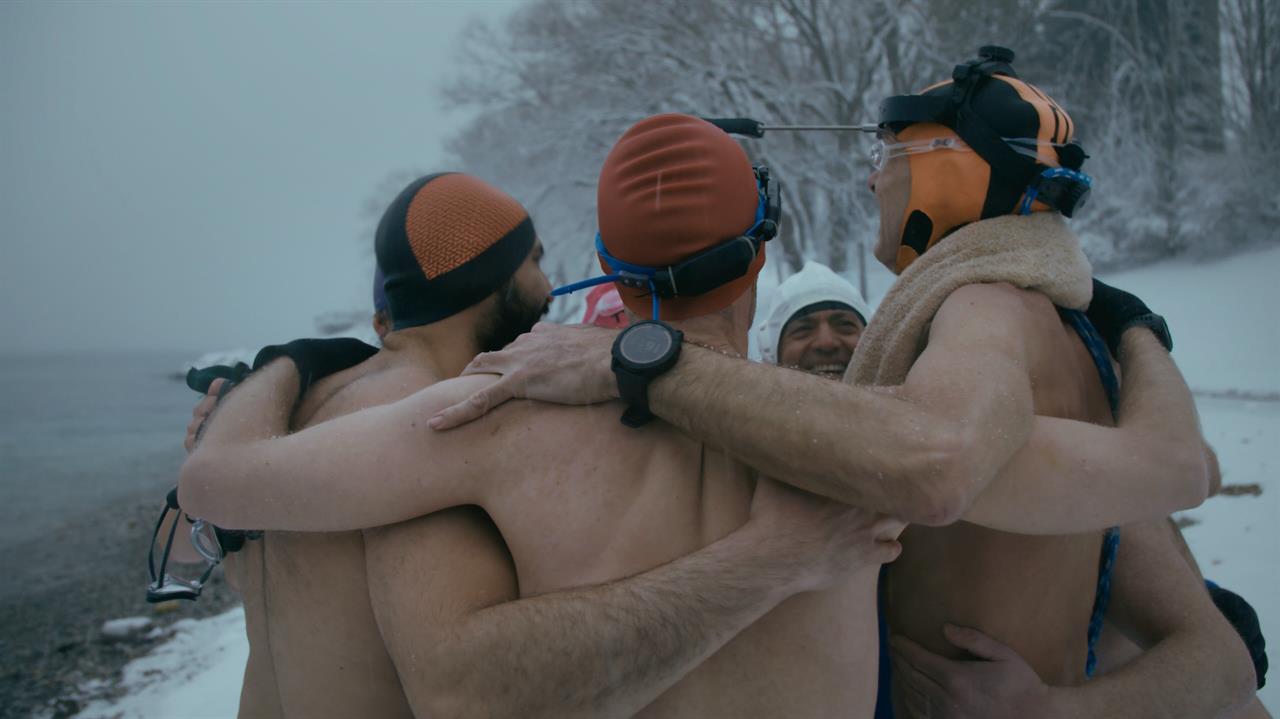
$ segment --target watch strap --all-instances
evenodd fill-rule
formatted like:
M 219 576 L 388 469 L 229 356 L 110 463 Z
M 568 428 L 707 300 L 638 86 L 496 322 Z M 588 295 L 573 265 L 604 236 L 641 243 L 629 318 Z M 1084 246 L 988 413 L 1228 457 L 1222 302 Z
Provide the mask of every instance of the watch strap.
M 1167 351 L 1172 351 L 1173 344 L 1171 335 L 1166 321 L 1163 316 L 1155 313 L 1148 313 L 1130 319 L 1124 326 L 1124 330 L 1134 326 L 1142 326 L 1150 330 Z
M 647 408 L 643 408 L 633 405 L 629 405 L 624 411 L 621 417 L 621 422 L 626 426 L 632 428 L 638 428 L 650 422 L 655 416 Z
M 642 376 L 630 371 L 615 360 L 613 364 L 614 373 L 618 383 L 620 398 L 629 405 L 622 417 L 623 424 L 633 428 L 641 426 L 654 418 L 649 410 L 648 395 L 648 386 L 653 378 Z

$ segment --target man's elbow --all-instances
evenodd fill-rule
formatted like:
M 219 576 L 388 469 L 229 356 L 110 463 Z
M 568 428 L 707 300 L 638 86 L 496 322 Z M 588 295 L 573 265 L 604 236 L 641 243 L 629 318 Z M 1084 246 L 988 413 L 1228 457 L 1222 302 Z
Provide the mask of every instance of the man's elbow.
M 212 471 L 211 461 L 198 452 L 187 458 L 180 471 L 178 486 L 178 502 L 183 512 L 190 516 L 203 519 L 221 527 L 234 528 L 234 524 L 227 515 L 227 504 L 219 500 L 226 498 L 227 493 L 226 488 L 220 486 Z
M 1257 695 L 1257 672 L 1249 652 L 1237 635 L 1233 631 L 1229 643 L 1230 648 L 1223 662 L 1224 685 L 1222 691 L 1227 707 L 1233 710 L 1245 706 Z
M 1251 655 L 1240 635 L 1216 607 L 1209 606 L 1206 616 L 1187 615 L 1179 627 L 1168 634 L 1162 641 L 1173 641 L 1179 644 L 1178 651 L 1193 665 L 1200 668 L 1193 686 L 1210 698 L 1217 711 L 1213 716 L 1230 716 L 1232 710 L 1245 706 L 1255 695 L 1257 688 L 1257 676 Z
M 1211 463 L 1203 444 L 1190 445 L 1182 443 L 1164 449 L 1162 455 L 1169 464 L 1168 475 L 1171 480 L 1169 491 L 1170 497 L 1176 505 L 1175 510 L 1191 509 L 1200 505 L 1209 497 L 1213 481 L 1212 474 L 1217 471 L 1216 461 Z
M 978 462 L 980 439 L 972 432 L 957 427 L 931 432 L 926 444 L 913 452 L 906 469 L 908 494 L 901 517 L 907 521 L 928 526 L 946 526 L 960 520 L 985 484 L 984 474 Z

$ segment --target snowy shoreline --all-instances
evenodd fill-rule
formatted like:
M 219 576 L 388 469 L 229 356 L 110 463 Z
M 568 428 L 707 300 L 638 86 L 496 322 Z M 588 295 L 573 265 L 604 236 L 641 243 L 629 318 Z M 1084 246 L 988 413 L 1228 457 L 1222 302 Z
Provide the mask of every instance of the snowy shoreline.
M 81 719 L 129 719 L 147 717 L 236 717 L 239 703 L 239 689 L 248 655 L 248 643 L 244 631 L 244 612 L 242 607 L 237 607 L 222 614 L 204 619 L 184 619 L 159 632 L 169 633 L 171 638 L 145 656 L 135 660 L 124 668 L 120 683 L 128 692 L 119 700 L 99 699 L 88 701 L 77 717 Z M 106 682 L 96 681 L 81 686 L 83 695 L 94 696 L 111 688 Z

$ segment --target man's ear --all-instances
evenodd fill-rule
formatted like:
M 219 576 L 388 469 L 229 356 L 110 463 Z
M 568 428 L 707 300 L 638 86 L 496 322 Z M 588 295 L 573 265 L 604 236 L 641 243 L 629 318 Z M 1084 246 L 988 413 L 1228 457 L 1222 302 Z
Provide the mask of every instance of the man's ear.
M 380 339 L 382 338 L 392 330 L 392 324 L 388 313 L 384 310 L 379 310 L 373 314 L 371 322 L 373 329 Z

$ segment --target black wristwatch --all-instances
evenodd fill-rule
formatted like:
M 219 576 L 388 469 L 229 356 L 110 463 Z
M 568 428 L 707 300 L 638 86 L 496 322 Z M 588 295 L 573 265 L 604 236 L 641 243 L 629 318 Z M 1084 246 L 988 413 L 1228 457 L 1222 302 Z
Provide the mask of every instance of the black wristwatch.
M 681 332 L 658 320 L 644 320 L 631 325 L 620 333 L 613 344 L 611 365 L 617 381 L 621 399 L 629 405 L 621 419 L 622 423 L 630 427 L 639 427 L 651 420 L 653 415 L 649 410 L 647 389 L 652 380 L 671 368 L 679 358 L 683 336 Z
M 1146 327 L 1152 332 L 1167 351 L 1172 351 L 1173 342 L 1167 323 L 1162 315 L 1152 313 L 1148 313 L 1131 319 L 1124 326 L 1121 335 L 1130 328 L 1136 326 Z

